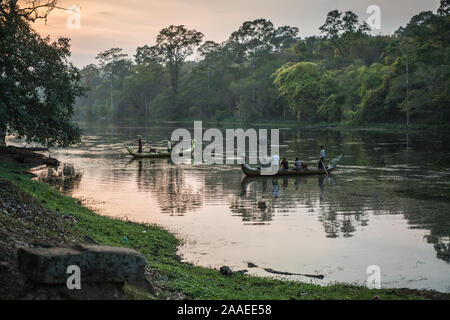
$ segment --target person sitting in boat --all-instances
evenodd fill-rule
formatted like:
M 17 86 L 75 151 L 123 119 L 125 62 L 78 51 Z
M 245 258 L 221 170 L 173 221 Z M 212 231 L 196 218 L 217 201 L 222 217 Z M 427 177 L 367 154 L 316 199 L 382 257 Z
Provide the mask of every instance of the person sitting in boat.
M 281 162 L 282 169 L 283 171 L 287 171 L 289 169 L 289 165 L 287 160 L 285 159 L 287 158 L 283 158 L 283 160 Z
M 294 163 L 294 168 L 297 172 L 298 171 L 302 170 L 302 164 L 300 160 L 298 159 L 300 158 L 296 158 L 296 159 Z
M 143 146 L 141 136 L 139 136 L 138 139 L 138 153 L 142 153 L 142 148 Z
M 324 169 L 324 166 L 325 152 L 323 144 L 321 147 L 320 145 L 321 150 L 320 153 L 320 159 L 318 165 L 318 169 Z

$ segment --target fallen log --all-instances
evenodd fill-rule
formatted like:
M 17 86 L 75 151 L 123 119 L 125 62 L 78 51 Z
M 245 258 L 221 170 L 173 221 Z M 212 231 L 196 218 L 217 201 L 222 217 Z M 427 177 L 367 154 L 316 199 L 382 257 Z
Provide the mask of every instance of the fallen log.
M 274 270 L 270 268 L 263 268 L 265 271 L 270 273 L 282 275 L 296 275 L 308 277 L 320 279 L 323 279 L 324 277 L 324 275 L 318 275 L 306 274 L 294 273 L 278 271 Z

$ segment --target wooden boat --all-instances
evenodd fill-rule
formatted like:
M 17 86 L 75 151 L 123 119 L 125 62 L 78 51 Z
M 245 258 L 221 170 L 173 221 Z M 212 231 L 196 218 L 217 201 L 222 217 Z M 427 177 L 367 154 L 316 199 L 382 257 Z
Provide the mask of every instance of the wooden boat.
M 125 147 L 130 154 L 132 156 L 135 158 L 167 158 L 171 157 L 171 153 L 166 151 L 166 152 L 160 151 L 162 152 L 143 153 L 141 153 L 135 152 L 133 148 L 127 145 L 125 145 Z
M 136 159 L 147 158 L 170 158 L 171 156 L 171 152 L 163 151 L 162 152 L 160 147 L 160 149 L 155 149 L 158 151 L 154 152 L 146 153 L 141 153 L 135 152 L 133 148 L 127 145 L 125 145 L 125 147 L 132 157 Z M 194 148 L 195 147 L 192 143 L 190 149 L 185 150 L 185 152 L 193 152 Z M 180 153 L 180 156 L 182 156 L 182 153 Z
M 321 175 L 333 172 L 337 167 L 337 163 L 341 160 L 342 154 L 340 156 L 332 160 L 329 167 L 327 167 L 327 171 L 320 169 L 313 169 L 299 170 L 299 171 L 291 169 L 285 170 L 280 169 L 277 173 L 271 176 L 291 176 L 298 175 L 302 176 L 315 175 Z M 246 176 L 253 177 L 261 176 L 262 177 L 267 177 L 267 175 L 261 175 L 260 168 L 253 168 L 246 163 L 241 165 L 241 169 Z
M 282 176 L 303 175 L 321 175 L 326 174 L 326 171 L 322 169 L 314 169 L 298 170 L 300 171 L 288 169 L 290 170 L 280 170 L 274 175 L 272 176 Z M 241 168 L 243 172 L 246 176 L 268 176 L 266 175 L 261 175 L 260 170 L 259 168 L 253 168 L 245 164 L 241 164 Z M 333 172 L 336 168 L 327 168 L 328 173 L 329 173 Z

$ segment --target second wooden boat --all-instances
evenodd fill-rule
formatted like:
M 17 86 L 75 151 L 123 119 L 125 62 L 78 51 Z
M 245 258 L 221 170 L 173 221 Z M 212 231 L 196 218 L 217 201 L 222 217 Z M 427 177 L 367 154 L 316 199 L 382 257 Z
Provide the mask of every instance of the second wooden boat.
M 321 175 L 333 172 L 337 168 L 337 164 L 343 156 L 341 154 L 340 156 L 331 160 L 330 165 L 326 171 L 322 169 L 316 169 L 294 170 L 295 169 L 284 170 L 280 169 L 276 174 L 271 176 L 282 176 L 305 175 Z M 245 163 L 241 165 L 241 170 L 246 176 L 250 176 L 254 177 L 259 176 L 268 176 L 266 175 L 261 175 L 261 171 L 260 168 L 254 168 Z
M 167 158 L 171 157 L 171 153 L 169 152 L 157 152 L 145 153 L 141 153 L 135 152 L 133 148 L 127 145 L 125 145 L 125 147 L 129 153 L 129 154 L 135 158 Z
M 145 153 L 141 153 L 135 152 L 134 148 L 131 147 L 127 145 L 125 145 L 125 147 L 131 156 L 136 159 L 147 158 L 170 158 L 171 156 L 171 152 L 165 151 L 161 151 L 161 149 L 156 149 L 156 152 Z M 192 153 L 194 150 L 194 145 L 195 144 L 191 143 L 191 147 L 188 149 L 184 151 L 187 153 Z M 182 153 L 180 153 L 180 156 L 182 156 Z

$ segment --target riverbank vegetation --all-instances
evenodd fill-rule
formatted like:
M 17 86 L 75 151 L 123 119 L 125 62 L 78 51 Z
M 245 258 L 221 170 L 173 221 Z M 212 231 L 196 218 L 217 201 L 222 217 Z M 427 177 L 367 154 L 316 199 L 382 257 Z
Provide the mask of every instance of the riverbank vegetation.
M 4 146 L 7 133 L 15 135 L 20 138 L 24 138 L 29 142 L 36 142 L 48 146 L 59 145 L 66 146 L 80 141 L 81 131 L 77 125 L 72 121 L 73 107 L 76 97 L 84 94 L 84 89 L 81 85 L 79 70 L 68 61 L 71 54 L 70 49 L 70 42 L 68 38 L 60 38 L 52 42 L 49 37 L 43 37 L 32 28 L 31 23 L 37 19 L 45 19 L 50 12 L 57 6 L 57 1 L 26 1 L 19 4 L 17 0 L 0 1 L 0 146 Z
M 318 36 L 300 38 L 297 27 L 284 26 L 276 27 L 270 20 L 260 19 L 245 22 L 222 43 L 204 40 L 200 32 L 181 26 L 171 26 L 160 31 L 154 46 L 138 47 L 133 58 L 128 57 L 119 47 L 98 54 L 96 64 L 88 65 L 81 70 L 83 85 L 89 89 L 87 96 L 78 99 L 75 108 L 76 119 L 89 122 L 101 120 L 146 119 L 182 120 L 195 119 L 218 121 L 293 121 L 303 123 L 338 123 L 346 125 L 363 125 L 368 123 L 443 125 L 450 121 L 449 81 L 450 71 L 449 49 L 450 31 L 449 0 L 442 0 L 437 12 L 427 11 L 416 14 L 406 26 L 401 27 L 391 35 L 372 35 L 369 26 L 350 11 L 340 12 L 336 10 L 329 12 Z M 198 62 L 187 60 L 197 47 Z
M 444 124 L 449 122 L 449 62 L 448 58 L 449 16 L 449 1 L 443 0 L 437 12 L 423 12 L 412 18 L 409 24 L 390 36 L 370 36 L 368 27 L 351 12 L 330 11 L 321 29 L 322 35 L 301 39 L 297 28 L 286 26 L 276 27 L 265 18 L 246 22 L 223 43 L 204 41 L 202 33 L 182 26 L 171 26 L 160 31 L 154 46 L 138 47 L 132 60 L 118 48 L 113 48 L 97 55 L 98 64 L 87 66 L 80 71 L 68 61 L 70 54 L 69 39 L 61 38 L 53 42 L 32 30 L 32 21 L 45 18 L 57 5 L 57 1 L 27 1 L 30 7 L 20 7 L 17 0 L 9 0 L 0 2 L 0 146 L 4 145 L 6 133 L 48 146 L 57 145 L 66 146 L 80 141 L 81 131 L 72 121 L 72 115 L 83 121 L 137 119 L 235 121 L 296 121 L 312 123 L 411 123 Z M 227 277 L 218 271 L 181 262 L 177 254 L 178 239 L 162 228 L 103 217 L 80 205 L 77 200 L 60 194 L 47 185 L 31 180 L 26 168 L 2 159 L 4 153 L 0 151 L 0 176 L 2 187 L 0 222 L 1 239 L 9 239 L 13 233 L 18 242 L 30 245 L 38 241 L 42 244 L 65 245 L 87 242 L 115 246 L 131 247 L 143 253 L 147 260 L 147 275 L 161 294 L 155 297 L 130 289 L 130 298 L 245 299 L 395 299 L 449 298 L 444 293 L 398 289 L 370 290 L 362 286 L 343 284 L 321 286 L 307 283 L 254 277 L 239 273 Z M 2 242 L 0 248 L 9 262 L 1 265 L 1 273 L 14 267 L 9 242 Z M 196 62 L 187 60 L 195 53 L 196 48 L 201 58 Z M 2 290 L 12 289 L 15 283 L 6 282 Z M 38 220 L 28 221 L 34 214 Z
M 285 281 L 269 278 L 260 278 L 238 273 L 226 277 L 217 270 L 195 266 L 181 262 L 177 254 L 177 248 L 179 241 L 175 236 L 159 226 L 140 224 L 100 216 L 83 206 L 75 199 L 63 195 L 45 184 L 32 180 L 26 168 L 15 163 L 0 160 L 0 182 L 4 185 L 11 183 L 21 190 L 8 193 L 9 206 L 26 205 L 30 202 L 41 208 L 39 212 L 46 212 L 46 222 L 57 221 L 57 223 L 50 223 L 51 227 L 35 234 L 40 236 L 39 242 L 72 243 L 92 243 L 133 248 L 144 254 L 148 263 L 146 275 L 156 289 L 158 296 L 154 296 L 133 287 L 126 287 L 130 299 L 176 299 L 180 298 L 191 299 L 430 299 L 448 299 L 448 295 L 432 291 L 401 289 L 386 289 L 374 290 L 351 284 L 336 284 L 325 286 L 293 281 Z M 8 228 L 17 228 L 18 234 L 33 234 L 34 230 L 27 225 L 29 218 L 26 222 L 21 215 L 7 214 L 8 210 L 0 210 L 0 221 L 7 219 Z M 23 201 L 28 194 L 35 200 Z M 62 242 L 61 237 L 68 241 Z

